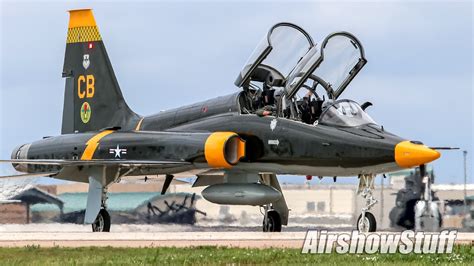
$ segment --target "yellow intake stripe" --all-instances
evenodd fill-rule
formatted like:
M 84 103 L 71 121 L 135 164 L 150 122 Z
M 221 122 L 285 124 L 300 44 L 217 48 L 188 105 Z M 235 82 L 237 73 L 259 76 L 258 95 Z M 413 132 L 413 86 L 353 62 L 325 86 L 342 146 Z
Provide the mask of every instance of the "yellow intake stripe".
M 204 148 L 204 152 L 205 158 L 209 166 L 216 168 L 230 168 L 234 165 L 238 163 L 241 158 L 245 156 L 245 142 L 236 133 L 232 132 L 214 132 L 206 139 Z M 226 152 L 227 149 L 231 150 L 230 152 Z
M 139 131 L 142 123 L 144 119 L 145 118 L 141 118 L 137 125 L 135 129 L 137 131 Z
M 105 130 L 95 135 L 90 139 L 87 141 L 85 150 L 84 151 L 81 157 L 81 160 L 91 160 L 99 144 L 99 141 L 104 137 L 114 132 L 113 130 Z

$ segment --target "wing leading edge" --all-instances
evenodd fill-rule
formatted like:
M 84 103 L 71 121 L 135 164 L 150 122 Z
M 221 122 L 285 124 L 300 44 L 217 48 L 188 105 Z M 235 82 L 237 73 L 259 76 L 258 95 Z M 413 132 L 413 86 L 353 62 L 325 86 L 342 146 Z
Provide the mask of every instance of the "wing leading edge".
M 164 168 L 182 166 L 190 165 L 191 163 L 183 161 L 162 161 L 140 160 L 105 160 L 101 159 L 89 160 L 74 160 L 52 159 L 12 159 L 10 160 L 0 160 L 0 163 L 25 164 L 26 165 L 38 165 L 70 167 L 79 166 L 106 166 L 135 167 L 151 167 Z M 54 172 L 42 172 L 32 173 L 13 175 L 4 176 L 0 176 L 0 178 L 10 178 L 33 177 L 41 177 L 39 176 L 53 177 L 59 173 L 59 170 Z
M 67 166 L 82 166 L 80 165 L 89 166 L 111 165 L 118 166 L 169 166 L 190 165 L 191 163 L 184 161 L 163 161 L 141 160 L 106 160 L 102 159 L 84 160 L 74 160 L 52 159 L 12 159 L 10 160 L 0 160 L 0 163 L 24 164 L 35 165 L 44 165 Z

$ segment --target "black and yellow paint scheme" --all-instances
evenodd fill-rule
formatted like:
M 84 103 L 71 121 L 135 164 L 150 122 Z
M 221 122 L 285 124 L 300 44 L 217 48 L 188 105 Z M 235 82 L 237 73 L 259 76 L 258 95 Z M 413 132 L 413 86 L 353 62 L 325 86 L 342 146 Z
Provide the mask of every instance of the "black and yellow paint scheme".
M 259 80 L 255 73 L 278 73 L 264 65 L 258 66 L 250 73 L 243 71 L 237 81 L 243 90 L 232 94 L 148 116 L 140 116 L 130 109 L 123 97 L 91 9 L 71 10 L 67 36 L 63 75 L 66 81 L 61 135 L 47 138 L 19 146 L 13 151 L 11 159 L 2 161 L 12 163 L 16 169 L 29 175 L 43 174 L 56 178 L 91 183 L 85 222 L 94 224 L 95 231 L 109 231 L 110 220 L 100 227 L 95 217 L 104 213 L 98 209 L 104 204 L 103 191 L 109 184 L 127 176 L 163 174 L 169 179 L 172 175 L 187 174 L 198 175 L 196 185 L 212 186 L 219 182 L 212 176 L 225 175 L 220 188 L 224 193 L 227 187 L 242 188 L 239 193 L 245 193 L 246 188 L 265 193 L 259 187 L 251 186 L 254 182 L 271 186 L 272 201 L 267 203 L 277 210 L 278 215 L 270 218 L 279 220 L 270 231 L 279 231 L 288 219 L 288 210 L 276 178 L 277 174 L 328 176 L 354 176 L 383 173 L 424 164 L 434 160 L 441 156 L 438 152 L 418 142 L 412 142 L 390 133 L 375 123 L 364 123 L 354 126 L 326 123 L 322 116 L 335 105 L 353 103 L 336 101 L 342 90 L 328 89 L 328 94 L 334 98 L 333 105 L 328 105 L 317 123 L 303 123 L 296 107 L 289 116 L 283 112 L 262 117 L 244 110 L 244 102 L 249 92 L 245 79 Z M 272 85 L 283 87 L 289 80 L 281 79 Z M 365 63 L 363 56 L 356 68 L 355 75 Z M 267 47 L 262 54 L 262 58 L 272 50 Z M 259 204 L 267 199 L 262 195 L 258 200 Z M 292 91 L 288 90 L 285 97 L 292 97 Z M 298 100 L 289 100 L 289 104 L 296 104 Z M 362 109 L 358 109 L 359 114 L 366 115 Z M 252 200 L 241 201 L 253 205 Z

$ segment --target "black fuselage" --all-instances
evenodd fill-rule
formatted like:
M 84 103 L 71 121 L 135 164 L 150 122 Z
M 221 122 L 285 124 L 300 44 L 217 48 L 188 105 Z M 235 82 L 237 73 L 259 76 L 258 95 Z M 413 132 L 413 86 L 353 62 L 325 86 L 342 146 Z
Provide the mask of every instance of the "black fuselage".
M 362 174 L 372 174 L 393 171 L 401 168 L 395 162 L 394 153 L 395 145 L 404 139 L 385 131 L 377 125 L 365 125 L 358 127 L 337 127 L 320 124 L 312 125 L 280 117 L 269 116 L 263 117 L 252 114 L 241 114 L 238 101 L 239 93 L 229 95 L 145 117 L 137 124 L 131 123 L 103 137 L 91 159 L 164 160 L 175 160 L 191 162 L 189 166 L 183 166 L 158 170 L 144 167 L 129 172 L 128 174 L 173 174 L 187 172 L 194 174 L 210 170 L 204 158 L 204 142 L 211 132 L 228 131 L 236 133 L 246 141 L 246 156 L 230 169 L 225 170 L 256 172 L 270 172 L 278 174 L 312 175 L 319 176 L 350 176 Z M 12 159 L 81 159 L 87 147 L 87 142 L 99 132 L 87 132 L 85 133 L 68 134 L 48 138 L 28 144 L 27 152 L 20 157 L 18 149 L 13 152 Z M 28 172 L 59 170 L 60 166 L 30 165 L 16 168 L 21 171 Z M 112 150 L 118 148 L 127 150 L 119 157 Z M 72 180 L 87 178 L 83 176 Z

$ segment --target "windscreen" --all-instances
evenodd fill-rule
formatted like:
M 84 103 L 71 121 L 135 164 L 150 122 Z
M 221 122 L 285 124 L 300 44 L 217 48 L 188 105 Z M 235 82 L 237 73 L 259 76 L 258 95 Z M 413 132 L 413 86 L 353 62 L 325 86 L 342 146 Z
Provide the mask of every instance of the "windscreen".
M 348 100 L 342 100 L 333 103 L 324 110 L 319 120 L 319 123 L 329 125 L 335 126 L 354 127 L 363 125 L 368 124 L 376 124 L 376 122 L 355 102 Z

